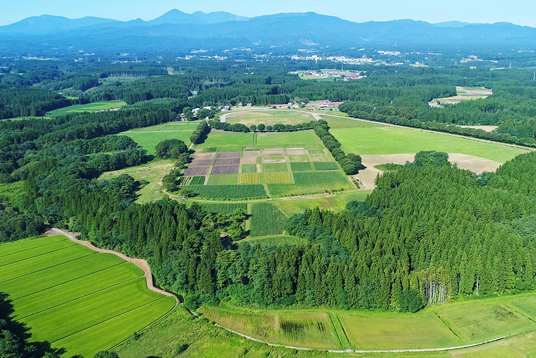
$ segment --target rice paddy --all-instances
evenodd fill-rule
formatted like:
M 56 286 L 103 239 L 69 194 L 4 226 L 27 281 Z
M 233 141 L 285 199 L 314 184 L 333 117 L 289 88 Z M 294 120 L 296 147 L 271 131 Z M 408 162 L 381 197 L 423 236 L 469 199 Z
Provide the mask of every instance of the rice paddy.
M 14 311 L 13 318 L 28 327 L 31 341 L 48 342 L 55 348 L 64 348 L 68 356 L 79 355 L 91 356 L 98 351 L 107 349 L 132 335 L 169 311 L 176 304 L 174 299 L 148 290 L 142 270 L 114 255 L 97 253 L 85 247 L 74 243 L 62 236 L 26 240 L 0 245 L 0 290 L 7 294 Z

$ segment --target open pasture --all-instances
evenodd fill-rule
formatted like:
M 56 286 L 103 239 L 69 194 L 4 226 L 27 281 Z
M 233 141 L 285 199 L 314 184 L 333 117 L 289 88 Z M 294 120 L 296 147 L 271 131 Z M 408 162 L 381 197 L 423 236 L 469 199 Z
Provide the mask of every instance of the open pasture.
M 109 101 L 107 102 L 98 102 L 80 105 L 75 105 L 66 107 L 51 111 L 46 114 L 46 117 L 51 117 L 53 118 L 73 114 L 88 112 L 94 113 L 100 111 L 107 111 L 109 110 L 123 107 L 127 105 L 124 101 Z
M 348 128 L 339 127 L 331 129 L 331 133 L 341 142 L 343 151 L 364 155 L 396 154 L 415 153 L 422 151 L 433 150 L 443 152 L 465 154 L 483 158 L 502 163 L 528 151 L 523 149 L 503 144 L 487 142 L 440 133 L 427 132 L 408 128 L 380 125 L 376 125 L 372 127 L 353 127 L 352 124 L 358 120 L 336 118 L 338 122 L 347 121 Z M 329 124 L 332 119 L 327 116 Z
M 318 207 L 323 210 L 328 210 L 341 211 L 345 209 L 347 204 L 352 201 L 364 201 L 371 191 L 350 191 L 333 194 L 322 194 L 303 198 L 297 197 L 283 198 L 272 201 L 276 205 L 289 217 L 294 214 L 302 213 L 307 209 L 312 209 Z
M 171 122 L 155 126 L 135 129 L 124 132 L 120 134 L 131 138 L 142 147 L 147 150 L 149 155 L 155 155 L 155 148 L 161 141 L 172 139 L 178 139 L 183 141 L 186 145 L 190 145 L 190 137 L 197 126 L 191 123 L 177 122 Z
M 300 110 L 270 109 L 268 110 L 238 111 L 226 115 L 226 122 L 233 124 L 240 123 L 247 126 L 263 124 L 272 126 L 276 124 L 288 124 L 293 125 L 310 122 L 316 120 L 310 113 Z
M 131 176 L 136 180 L 140 182 L 147 182 L 138 192 L 139 196 L 137 200 L 138 203 L 145 203 L 159 200 L 165 197 L 165 195 L 162 191 L 162 178 L 166 175 L 173 169 L 174 165 L 171 160 L 156 160 L 149 163 L 135 167 L 131 167 L 116 171 L 103 173 L 98 180 L 105 180 L 115 178 L 123 174 L 127 174 Z
M 114 255 L 97 253 L 83 246 L 78 245 L 62 236 L 26 240 L 0 245 L 0 255 L 2 259 L 0 269 L 0 283 L 1 291 L 7 294 L 14 310 L 13 318 L 27 326 L 31 335 L 30 341 L 48 341 L 53 347 L 65 349 L 68 356 L 79 355 L 91 356 L 98 351 L 107 349 L 125 339 L 166 313 L 175 306 L 175 299 L 148 290 L 142 270 Z

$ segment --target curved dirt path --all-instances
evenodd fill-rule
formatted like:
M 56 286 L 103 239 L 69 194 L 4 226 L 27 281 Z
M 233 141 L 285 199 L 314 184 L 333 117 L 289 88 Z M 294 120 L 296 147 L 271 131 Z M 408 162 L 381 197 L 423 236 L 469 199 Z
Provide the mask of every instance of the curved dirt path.
M 476 347 L 499 341 L 519 335 L 524 332 L 516 333 L 477 343 L 467 345 L 441 348 L 417 349 L 379 350 L 355 350 L 351 349 L 345 350 L 324 350 L 311 348 L 290 346 L 271 343 L 257 339 L 218 324 L 214 322 L 214 326 L 225 330 L 246 339 L 273 347 L 283 348 L 301 351 L 324 351 L 329 353 L 344 354 L 359 353 L 357 354 L 378 353 L 413 353 L 450 351 Z M 76 239 L 76 234 L 57 228 L 51 228 L 44 234 L 47 236 L 56 236 L 61 235 L 67 237 L 72 241 L 100 253 L 107 253 L 115 255 L 135 265 L 143 270 L 147 281 L 147 286 L 150 290 L 164 295 L 170 297 L 174 297 L 176 301 L 175 306 L 167 313 L 141 330 L 142 331 L 150 327 L 163 319 L 173 311 L 179 304 L 183 305 L 177 296 L 173 294 L 160 289 L 154 286 L 152 273 L 148 264 L 145 260 L 132 258 L 116 251 L 97 248 L 89 242 Z M 201 318 L 197 313 L 186 308 L 191 315 L 197 318 Z M 123 341 L 113 346 L 112 349 L 120 345 L 131 338 L 128 338 Z
M 176 307 L 179 302 L 179 300 L 176 295 L 155 287 L 150 267 L 146 260 L 131 258 L 121 253 L 112 250 L 100 249 L 93 245 L 89 242 L 76 239 L 76 234 L 65 231 L 57 228 L 53 228 L 48 230 L 45 234 L 47 236 L 56 236 L 60 235 L 64 236 L 68 238 L 72 241 L 88 248 L 99 253 L 106 253 L 115 255 L 130 263 L 134 264 L 142 270 L 146 279 L 148 289 L 154 292 L 170 297 L 174 297 L 176 300 Z

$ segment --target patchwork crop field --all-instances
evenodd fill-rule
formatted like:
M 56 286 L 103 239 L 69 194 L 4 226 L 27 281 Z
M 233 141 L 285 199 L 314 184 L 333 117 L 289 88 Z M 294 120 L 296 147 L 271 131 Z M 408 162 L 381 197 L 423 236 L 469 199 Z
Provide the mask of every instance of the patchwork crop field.
M 203 199 L 241 200 L 264 197 L 279 197 L 351 190 L 355 188 L 328 151 L 322 144 L 313 131 L 302 132 L 258 134 L 258 145 L 253 145 L 252 134 L 212 132 L 203 145 L 198 146 L 192 162 L 184 172 L 185 179 L 182 185 L 187 185 Z M 241 187 L 247 185 L 252 186 L 259 184 L 265 186 L 269 191 L 261 195 L 260 191 L 253 193 L 252 188 L 246 189 Z M 199 177 L 208 176 L 207 185 L 201 187 L 205 182 L 191 180 L 187 177 Z M 231 190 L 241 194 L 226 193 Z M 235 188 L 231 189 L 231 184 L 237 184 Z M 227 186 L 220 189 L 216 186 Z
M 175 299 L 148 290 L 142 270 L 114 255 L 97 253 L 62 236 L 26 240 L 0 245 L 0 291 L 6 294 L 14 312 L 13 318 L 28 327 L 31 341 L 48 342 L 55 348 L 64 348 L 67 356 L 82 355 L 89 357 L 101 350 L 105 350 L 122 341 L 170 311 L 175 305 Z

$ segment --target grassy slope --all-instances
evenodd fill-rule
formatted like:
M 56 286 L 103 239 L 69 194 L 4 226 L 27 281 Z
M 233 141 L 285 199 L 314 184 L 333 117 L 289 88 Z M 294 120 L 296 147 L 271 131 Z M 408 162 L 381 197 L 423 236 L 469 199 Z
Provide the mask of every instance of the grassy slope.
M 304 321 L 313 321 L 322 313 L 338 319 L 337 325 L 330 324 L 325 326 L 326 332 L 332 330 L 338 332 L 344 331 L 352 349 L 370 350 L 436 348 L 466 345 L 520 332 L 536 331 L 536 309 L 536 293 L 529 293 L 521 295 L 453 303 L 431 307 L 416 314 L 406 314 L 387 312 L 342 311 L 325 309 L 299 310 L 255 310 L 226 306 L 218 308 L 204 307 L 200 309 L 206 317 L 242 333 L 271 342 L 302 347 L 328 347 L 334 349 L 345 349 L 344 339 L 334 342 L 329 334 L 324 336 L 302 334 L 297 335 L 285 329 L 281 322 L 298 317 Z M 265 322 L 279 322 L 276 326 Z M 343 330 L 337 328 L 339 321 Z
M 121 133 L 133 139 L 139 145 L 146 149 L 150 155 L 154 155 L 156 145 L 162 141 L 170 139 L 178 139 L 184 141 L 186 145 L 190 145 L 190 138 L 197 125 L 192 123 L 183 123 L 174 122 L 150 127 L 140 128 Z
M 68 355 L 81 354 L 90 357 L 99 350 L 104 350 L 119 342 L 164 314 L 174 306 L 174 299 L 148 290 L 141 270 L 113 255 L 96 253 L 88 248 L 74 244 L 66 238 L 60 237 L 41 238 L 0 245 L 0 291 L 7 294 L 14 309 L 14 318 L 27 325 L 32 340 L 51 342 L 53 347 L 66 349 Z M 90 332 L 99 332 L 92 336 Z
M 139 194 L 138 203 L 145 203 L 155 201 L 164 198 L 165 195 L 162 191 L 162 187 L 161 182 L 163 177 L 173 169 L 173 162 L 170 160 L 156 160 L 144 165 L 124 169 L 116 171 L 103 173 L 99 179 L 110 179 L 118 177 L 119 175 L 126 174 L 130 175 L 135 179 L 139 181 L 147 181 L 150 183 L 141 188 L 141 190 L 137 193 Z
M 58 117 L 66 115 L 71 114 L 86 112 L 95 112 L 101 110 L 106 110 L 123 107 L 127 105 L 124 101 L 111 101 L 107 102 L 98 102 L 81 105 L 75 105 L 58 109 L 47 113 L 46 116 L 49 117 Z
M 387 126 L 337 118 L 336 122 L 329 118 L 330 123 L 334 123 L 331 132 L 342 144 L 342 149 L 346 151 L 364 155 L 414 153 L 425 150 L 431 150 L 472 155 L 500 162 L 504 162 L 520 154 L 527 152 L 526 150 L 515 148 L 505 145 L 485 142 L 438 133 L 425 132 L 412 129 Z

